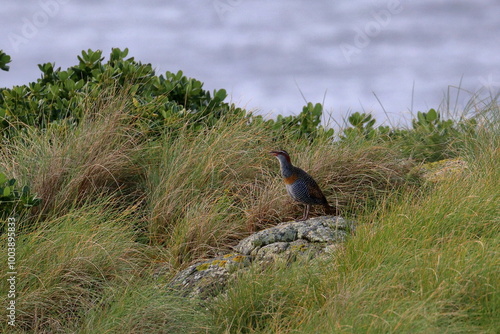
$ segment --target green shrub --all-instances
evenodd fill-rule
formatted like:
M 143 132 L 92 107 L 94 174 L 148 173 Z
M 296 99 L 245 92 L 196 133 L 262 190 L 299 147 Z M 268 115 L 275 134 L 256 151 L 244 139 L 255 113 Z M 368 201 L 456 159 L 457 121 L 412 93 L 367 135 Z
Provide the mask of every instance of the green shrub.
M 418 160 L 432 161 L 436 161 L 451 157 L 451 152 L 450 148 L 454 141 L 458 140 L 460 132 L 459 126 L 466 123 L 461 122 L 457 122 L 451 119 L 443 120 L 439 112 L 434 109 L 430 109 L 427 113 L 418 111 L 416 118 L 412 120 L 412 130 L 403 133 L 403 151 L 408 155 L 413 157 Z M 469 120 L 470 124 L 474 126 L 474 120 Z
M 9 70 L 9 66 L 6 65 L 11 62 L 11 57 L 3 52 L 3 50 L 0 50 L 0 69 L 4 71 L 8 71 Z
M 452 119 L 443 120 L 439 111 L 431 109 L 427 112 L 417 112 L 416 118 L 411 121 L 412 128 L 391 128 L 387 126 L 381 126 L 375 127 L 376 120 L 369 114 L 356 112 L 348 117 L 349 126 L 344 129 L 340 137 L 341 141 L 350 143 L 354 141 L 386 142 L 399 148 L 406 157 L 410 157 L 418 161 L 425 161 L 432 162 L 455 156 L 457 152 L 456 149 L 463 140 L 464 135 L 469 136 L 473 136 L 476 131 L 477 121 L 473 118 L 463 118 L 457 121 Z
M 46 128 L 51 124 L 58 124 L 64 127 L 73 127 L 82 120 L 89 106 L 99 102 L 103 95 L 112 96 L 122 94 L 126 96 L 130 105 L 130 111 L 136 118 L 136 124 L 141 132 L 157 134 L 163 133 L 165 128 L 174 130 L 187 125 L 194 130 L 214 126 L 219 119 L 230 116 L 241 118 L 246 117 L 253 122 L 263 123 L 277 138 L 286 137 L 293 140 L 304 139 L 310 142 L 320 137 L 328 139 L 333 137 L 333 129 L 328 129 L 321 125 L 323 106 L 319 103 L 305 105 L 299 115 L 283 116 L 279 115 L 276 120 L 265 120 L 260 116 L 256 116 L 223 101 L 227 98 L 227 93 L 224 89 L 214 90 L 213 94 L 203 89 L 203 83 L 195 79 L 184 76 L 182 70 L 175 73 L 167 71 L 164 75 L 157 75 L 150 64 L 143 64 L 132 57 L 127 58 L 128 49 L 121 50 L 115 47 L 111 52 L 109 59 L 106 63 L 101 51 L 86 50 L 78 58 L 78 64 L 63 71 L 52 63 L 40 64 L 41 78 L 26 85 L 3 88 L 0 97 L 0 131 L 4 137 L 10 137 L 29 126 Z
M 111 52 L 109 61 L 105 63 L 101 51 L 82 51 L 82 55 L 78 57 L 79 63 L 63 71 L 50 62 L 39 66 L 43 76 L 35 82 L 2 90 L 0 97 L 0 129 L 5 137 L 14 134 L 9 129 L 17 130 L 26 126 L 34 126 L 44 128 L 54 122 L 73 125 L 81 120 L 86 109 L 86 104 L 92 103 L 104 92 L 117 93 L 126 91 L 133 106 L 132 112 L 146 124 L 146 130 L 153 130 L 177 123 L 171 121 L 182 117 L 196 127 L 210 125 L 222 116 L 228 114 L 243 115 L 244 111 L 222 101 L 228 96 L 225 90 L 215 90 L 213 95 L 203 89 L 203 83 L 195 79 L 185 77 L 181 71 L 174 73 L 170 72 L 157 76 L 151 65 L 135 61 L 133 57 L 127 58 L 128 49 L 121 50 L 114 47 Z
M 13 178 L 9 179 L 4 173 L 0 172 L 0 218 L 5 218 L 16 215 L 22 214 L 27 209 L 39 205 L 40 199 L 30 191 L 30 187 L 26 185 L 21 187 L 16 184 L 17 180 Z
M 279 114 L 275 120 L 272 119 L 264 121 L 262 116 L 257 116 L 251 115 L 251 120 L 267 127 L 271 135 L 277 139 L 287 138 L 291 140 L 307 140 L 309 143 L 319 138 L 326 139 L 331 139 L 334 134 L 334 129 L 324 127 L 321 123 L 321 119 L 323 114 L 323 106 L 319 103 L 314 104 L 310 102 L 302 108 L 302 112 L 296 115 L 283 116 Z
M 273 130 L 277 133 L 280 133 L 290 131 L 293 139 L 297 140 L 300 139 L 307 139 L 311 141 L 321 136 L 322 137 L 331 138 L 334 133 L 334 129 L 325 129 L 321 124 L 321 119 L 323 110 L 323 106 L 319 103 L 313 105 L 310 101 L 306 106 L 304 106 L 301 113 L 296 116 L 293 115 L 285 117 L 281 115 L 278 115 L 276 120 L 272 125 Z
M 376 123 L 376 119 L 373 118 L 371 114 L 355 112 L 348 117 L 348 121 L 351 126 L 344 129 L 340 139 L 351 142 L 360 138 L 364 140 L 383 139 L 381 140 L 388 139 L 391 133 L 391 129 L 387 126 L 380 126 L 374 129 L 374 124 Z

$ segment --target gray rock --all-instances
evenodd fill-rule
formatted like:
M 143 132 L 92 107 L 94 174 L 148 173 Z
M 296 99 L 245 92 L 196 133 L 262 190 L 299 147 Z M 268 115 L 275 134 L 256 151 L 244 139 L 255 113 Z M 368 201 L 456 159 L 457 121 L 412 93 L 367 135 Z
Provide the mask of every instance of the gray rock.
M 345 240 L 346 236 L 354 230 L 354 223 L 338 216 L 334 217 L 329 216 L 313 218 L 305 221 L 282 223 L 274 227 L 260 231 L 242 240 L 235 248 L 237 252 L 247 255 L 255 255 L 259 249 L 270 244 L 283 242 L 288 243 L 301 239 L 310 242 L 317 242 L 330 243 L 341 242 Z
M 354 232 L 355 226 L 353 222 L 340 217 L 325 216 L 298 222 L 287 222 L 258 232 L 242 240 L 235 248 L 235 252 L 206 261 L 199 262 L 178 273 L 169 285 L 175 288 L 180 288 L 186 295 L 203 299 L 216 295 L 223 290 L 231 278 L 233 273 L 252 264 L 261 265 L 281 259 L 287 261 L 294 261 L 299 257 L 314 258 L 321 255 L 334 253 L 338 248 L 339 243 L 345 241 L 348 235 Z
M 231 274 L 240 269 L 250 265 L 250 257 L 245 255 L 235 253 L 231 253 L 206 261 L 198 262 L 177 274 L 170 283 L 169 286 L 175 289 L 179 289 L 183 291 L 185 296 L 205 298 L 216 294 L 224 288 Z

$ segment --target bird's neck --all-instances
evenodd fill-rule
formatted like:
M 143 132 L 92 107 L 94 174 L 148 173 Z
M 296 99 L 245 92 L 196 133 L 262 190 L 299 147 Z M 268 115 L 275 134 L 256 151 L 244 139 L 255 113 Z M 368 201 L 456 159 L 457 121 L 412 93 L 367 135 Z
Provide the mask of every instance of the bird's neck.
M 293 168 L 294 168 L 290 161 L 283 156 L 279 156 L 278 158 L 280 165 L 281 169 L 281 173 L 284 178 L 290 177 L 293 173 Z

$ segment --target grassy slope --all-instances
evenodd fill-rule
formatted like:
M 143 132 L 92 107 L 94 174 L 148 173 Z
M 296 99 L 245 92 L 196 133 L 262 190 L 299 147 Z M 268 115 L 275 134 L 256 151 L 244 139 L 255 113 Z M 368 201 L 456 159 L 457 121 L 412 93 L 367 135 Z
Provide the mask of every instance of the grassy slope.
M 114 333 L 266 332 L 271 333 L 320 332 L 496 332 L 500 304 L 498 270 L 499 266 L 499 173 L 498 128 L 487 128 L 482 136 L 467 139 L 470 168 L 464 176 L 402 197 L 391 190 L 394 184 L 402 184 L 408 167 L 397 164 L 398 154 L 393 148 L 353 145 L 333 149 L 330 144 L 317 142 L 312 145 L 273 138 L 261 128 L 238 121 L 225 120 L 216 127 L 195 135 L 186 130 L 176 136 L 166 135 L 152 141 L 144 141 L 131 125 L 124 106 L 120 100 L 96 106 L 99 116 L 88 117 L 74 132 L 55 127 L 43 132 L 35 130 L 4 147 L 0 156 L 0 165 L 7 173 L 30 184 L 45 200 L 36 217 L 19 223 L 27 229 L 18 239 L 17 253 L 18 277 L 18 329 L 53 332 Z M 280 266 L 267 271 L 246 273 L 226 296 L 207 309 L 177 297 L 162 288 L 165 280 L 152 280 L 158 262 L 166 265 L 166 278 L 197 259 L 227 248 L 248 233 L 300 213 L 300 208 L 290 203 L 276 174 L 278 165 L 265 152 L 275 147 L 287 147 L 298 165 L 312 172 L 324 187 L 331 202 L 356 211 L 360 222 L 357 233 L 337 256 L 325 262 Z M 7 282 L 3 276 L 0 282 L 2 306 L 6 297 Z M 383 204 L 373 205 L 377 199 L 385 198 Z M 2 253 L 6 243 L 2 236 Z
M 331 260 L 316 264 L 304 264 L 248 274 L 214 307 L 214 316 L 222 332 L 313 333 L 468 333 L 472 332 L 497 333 L 500 328 L 500 256 L 500 209 L 499 134 L 494 127 L 475 139 L 470 139 L 469 148 L 465 153 L 471 167 L 463 174 L 418 193 L 387 200 L 386 205 L 360 219 L 361 225 L 342 251 Z

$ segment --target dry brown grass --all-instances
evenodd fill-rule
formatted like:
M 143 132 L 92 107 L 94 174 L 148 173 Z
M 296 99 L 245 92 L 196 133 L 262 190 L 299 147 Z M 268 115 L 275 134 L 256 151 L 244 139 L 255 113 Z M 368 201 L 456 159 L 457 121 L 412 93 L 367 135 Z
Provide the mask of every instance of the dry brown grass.
M 259 196 L 249 190 L 258 191 L 252 185 L 263 179 L 262 170 L 262 160 L 265 155 L 259 143 L 268 140 L 261 130 L 247 126 L 243 120 L 233 122 L 222 121 L 216 126 L 203 132 L 193 133 L 189 130 L 175 135 L 166 135 L 156 147 L 151 148 L 153 158 L 148 165 L 147 175 L 148 229 L 152 243 L 165 245 L 172 251 L 174 262 L 180 264 L 202 257 L 212 255 L 222 248 L 227 248 L 251 229 L 246 222 L 246 210 Z
M 124 102 L 119 100 L 104 101 L 94 104 L 80 123 L 73 129 L 55 124 L 44 130 L 31 128 L 24 134 L 9 144 L 2 152 L 0 164 L 9 174 L 26 181 L 42 200 L 41 206 L 37 207 L 35 213 L 45 215 L 50 214 L 61 215 L 73 206 L 92 201 L 106 194 L 117 193 L 128 195 L 133 191 L 141 168 L 135 159 L 140 149 L 138 135 L 133 130 Z
M 124 213 L 110 209 L 107 204 L 94 203 L 72 211 L 59 217 L 42 223 L 37 230 L 27 233 L 18 239 L 17 251 L 16 318 L 16 327 L 28 332 L 43 333 L 60 333 L 76 330 L 83 316 L 91 310 L 104 305 L 98 305 L 113 296 L 104 297 L 110 286 L 124 286 L 132 279 L 138 279 L 141 273 L 148 264 L 145 246 L 134 242 L 134 235 L 128 221 L 131 217 Z M 5 285 L 1 283 L 0 289 L 4 289 Z
M 390 191 L 405 184 L 405 176 L 410 168 L 391 149 L 345 146 L 327 141 L 310 143 L 273 138 L 273 133 L 261 125 L 249 123 L 246 119 L 221 119 L 215 126 L 196 132 L 187 127 L 146 142 L 136 131 L 123 100 L 104 98 L 88 106 L 88 114 L 73 130 L 55 125 L 44 131 L 33 129 L 11 145 L 0 158 L 0 165 L 12 176 L 26 180 L 43 201 L 37 212 L 43 216 L 60 216 L 70 208 L 77 207 L 106 195 L 114 194 L 117 201 L 126 207 L 138 205 L 142 219 L 132 223 L 143 233 L 142 240 L 148 240 L 152 245 L 165 247 L 171 255 L 171 265 L 176 268 L 229 249 L 246 235 L 278 223 L 299 217 L 304 207 L 292 201 L 287 194 L 279 173 L 279 164 L 268 152 L 273 149 L 284 148 L 290 152 L 293 163 L 307 171 L 316 179 L 331 203 L 344 214 L 351 215 L 373 206 Z M 312 210 L 313 215 L 323 215 L 322 207 Z
M 389 193 L 401 188 L 409 186 L 408 176 L 414 165 L 411 161 L 403 159 L 392 149 L 388 147 L 364 147 L 356 148 L 339 146 L 332 152 L 331 147 L 325 146 L 314 151 L 310 159 L 313 163 L 311 169 L 317 170 L 325 185 L 325 191 L 332 205 L 336 206 L 343 213 L 356 213 L 376 204 Z
M 303 206 L 292 201 L 287 194 L 279 173 L 279 164 L 268 152 L 273 149 L 284 147 L 284 142 L 279 143 L 263 129 L 256 128 L 241 120 L 230 123 L 222 121 L 215 127 L 200 133 L 185 132 L 163 138 L 160 146 L 151 148 L 152 156 L 147 172 L 148 229 L 151 243 L 165 245 L 172 253 L 172 263 L 173 267 L 184 266 L 203 257 L 212 256 L 222 251 L 227 251 L 242 238 L 251 233 L 280 222 L 294 219 L 301 215 Z M 374 204 L 392 190 L 406 184 L 405 176 L 410 169 L 409 164 L 401 162 L 396 154 L 385 148 L 376 149 L 344 147 L 328 142 L 306 145 L 302 143 L 289 144 L 286 148 L 292 156 L 292 162 L 310 173 L 318 182 L 333 205 L 337 205 L 343 213 L 352 214 Z M 320 207 L 312 213 L 316 215 L 324 214 Z
M 291 156 L 292 163 L 306 171 L 315 178 L 331 205 L 336 207 L 342 215 L 355 215 L 366 209 L 374 206 L 390 192 L 409 186 L 410 182 L 408 176 L 414 165 L 411 161 L 402 159 L 395 151 L 388 147 L 359 147 L 336 145 L 329 143 L 321 143 L 306 147 L 294 147 L 287 149 Z M 275 216 L 285 219 L 297 218 L 304 207 L 300 204 L 293 203 L 286 193 L 285 189 L 279 176 L 279 166 L 277 162 L 267 167 L 272 169 L 267 186 L 260 187 L 262 197 L 274 202 L 272 208 L 268 208 L 268 213 L 275 211 Z M 311 213 L 315 215 L 325 214 L 322 207 L 313 207 Z M 268 207 L 264 203 L 264 208 Z

